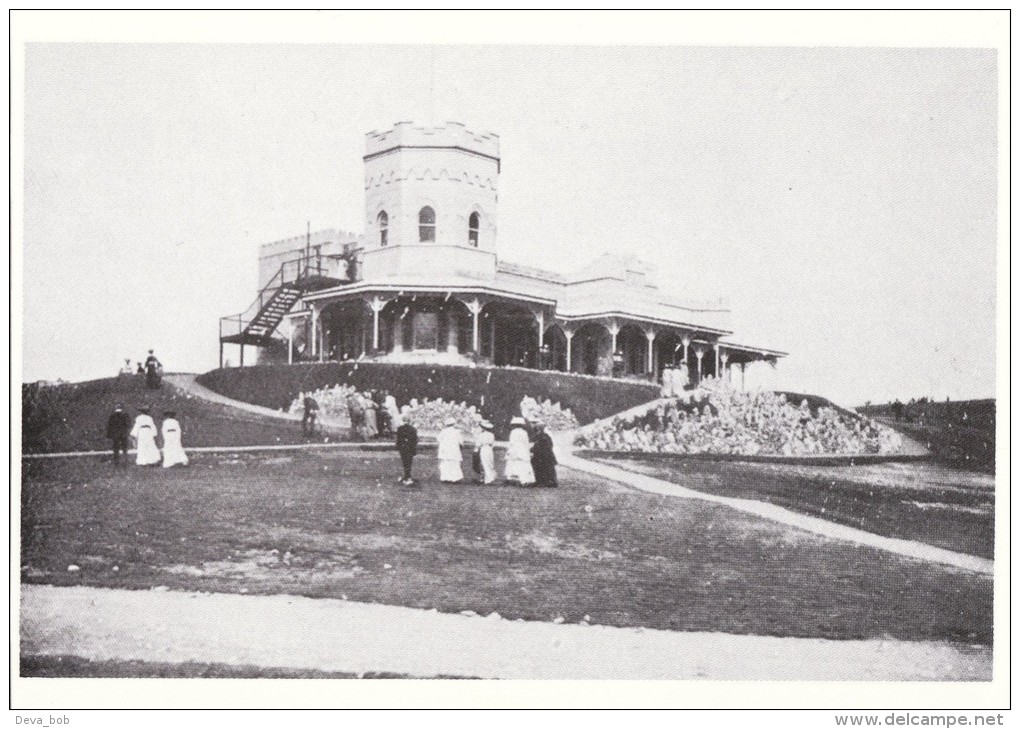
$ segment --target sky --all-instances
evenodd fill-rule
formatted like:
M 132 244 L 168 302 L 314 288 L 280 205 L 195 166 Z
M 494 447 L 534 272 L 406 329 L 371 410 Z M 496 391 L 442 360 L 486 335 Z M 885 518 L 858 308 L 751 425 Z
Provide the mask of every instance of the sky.
M 25 60 L 23 381 L 112 376 L 126 357 L 138 362 L 153 347 L 168 370 L 202 372 L 218 365 L 217 318 L 245 310 L 255 295 L 258 245 L 321 227 L 363 232 L 363 134 L 406 120 L 427 124 L 453 120 L 500 135 L 501 153 L 497 246 L 501 258 L 566 272 L 605 251 L 631 253 L 656 263 L 660 284 L 684 296 L 729 297 L 735 341 L 789 352 L 769 378 L 775 387 L 819 394 L 849 405 L 924 396 L 961 398 L 994 397 L 996 352 L 997 79 L 995 51 L 976 49 L 698 48 L 694 47 L 29 44 Z

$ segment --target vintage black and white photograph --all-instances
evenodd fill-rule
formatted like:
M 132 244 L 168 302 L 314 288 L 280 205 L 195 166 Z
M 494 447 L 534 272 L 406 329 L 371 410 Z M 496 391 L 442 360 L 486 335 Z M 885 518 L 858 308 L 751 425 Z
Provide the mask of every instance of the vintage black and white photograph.
M 14 234 L 19 268 L 20 475 L 14 486 L 17 640 L 11 666 L 40 693 L 60 679 L 205 679 L 290 679 L 665 680 L 683 682 L 886 682 L 988 685 L 1008 627 L 992 615 L 1008 515 L 997 509 L 1009 464 L 996 459 L 1000 233 L 1000 53 L 995 47 L 918 45 L 503 43 L 457 36 L 457 42 L 324 40 L 156 42 L 25 41 Z M 303 23 L 343 21 L 313 12 L 297 15 Z

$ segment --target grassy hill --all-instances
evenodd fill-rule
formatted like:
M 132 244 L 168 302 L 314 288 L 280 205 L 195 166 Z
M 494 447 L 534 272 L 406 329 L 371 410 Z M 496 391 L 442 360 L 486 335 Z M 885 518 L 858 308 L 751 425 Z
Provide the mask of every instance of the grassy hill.
M 519 414 L 520 400 L 526 396 L 553 401 L 571 409 L 582 425 L 657 398 L 659 388 L 649 383 L 602 379 L 555 372 L 500 368 L 475 368 L 426 364 L 396 364 L 369 362 L 347 362 L 295 365 L 272 365 L 214 370 L 199 377 L 197 382 L 214 391 L 231 398 L 276 409 L 287 408 L 299 393 L 337 384 L 349 384 L 361 390 L 377 389 L 389 391 L 401 406 L 413 398 L 442 399 L 476 406 L 496 426 L 497 436 L 505 435 L 510 418 Z
M 148 390 L 142 377 L 128 376 L 49 386 L 27 384 L 22 386 L 22 448 L 24 453 L 35 453 L 107 449 L 110 442 L 104 437 L 107 419 L 117 402 L 121 403 L 132 418 L 141 407 L 149 407 L 157 421 L 164 410 L 175 410 L 185 430 L 184 446 L 236 446 L 298 443 L 302 441 L 299 425 L 248 413 L 179 393 L 165 383 L 159 390 Z
M 898 430 L 928 447 L 939 461 L 954 466 L 987 473 L 995 473 L 995 444 L 996 404 L 994 399 L 935 402 L 926 400 L 905 404 L 900 420 L 896 419 L 892 404 L 868 405 L 857 410 L 863 414 Z

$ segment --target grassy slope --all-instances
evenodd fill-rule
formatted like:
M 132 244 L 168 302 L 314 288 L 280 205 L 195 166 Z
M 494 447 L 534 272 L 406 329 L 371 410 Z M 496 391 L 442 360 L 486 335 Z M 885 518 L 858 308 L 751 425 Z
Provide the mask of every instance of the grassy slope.
M 122 402 L 132 418 L 142 406 L 149 406 L 158 423 L 163 410 L 175 410 L 185 429 L 184 447 L 288 444 L 302 442 L 299 424 L 264 417 L 177 393 L 167 383 L 157 390 L 148 390 L 140 377 L 122 377 L 41 388 L 31 385 L 22 386 L 22 449 L 27 453 L 108 449 L 109 443 L 105 436 L 106 421 L 116 403 Z
M 988 473 L 995 473 L 995 444 L 996 402 L 990 399 L 952 402 L 928 402 L 905 406 L 911 421 L 896 421 L 890 404 L 859 407 L 858 411 L 900 431 L 931 449 L 938 460 L 952 466 Z
M 433 458 L 418 459 L 425 484 L 417 491 L 396 486 L 397 460 L 393 454 L 320 452 L 283 457 L 198 455 L 189 469 L 117 469 L 93 459 L 25 463 L 22 499 L 22 581 L 58 584 L 83 584 L 144 589 L 157 585 L 193 590 L 298 594 L 484 614 L 496 611 L 508 619 L 580 621 L 586 614 L 597 624 L 847 639 L 886 636 L 989 644 L 992 636 L 992 580 L 812 536 L 714 505 L 635 492 L 566 470 L 559 490 L 437 484 Z
M 716 462 L 672 458 L 633 460 L 623 458 L 601 459 L 619 467 L 654 476 L 695 490 L 731 497 L 760 500 L 881 535 L 918 541 L 952 550 L 992 559 L 994 546 L 994 483 L 975 485 L 965 474 L 954 480 L 952 471 L 928 464 L 897 464 L 840 468 Z M 857 474 L 875 474 L 872 479 Z
M 347 362 L 297 365 L 275 365 L 215 370 L 200 376 L 198 380 L 203 385 L 230 398 L 278 409 L 289 405 L 299 392 L 340 384 L 350 384 L 360 389 L 386 389 L 392 393 L 401 406 L 413 398 L 438 398 L 477 406 L 496 426 L 498 438 L 505 435 L 510 418 L 519 413 L 521 399 L 526 396 L 551 400 L 571 409 L 582 424 L 611 415 L 658 397 L 658 388 L 648 383 L 629 381 L 615 381 L 551 372 L 497 368 L 474 368 L 453 366 Z

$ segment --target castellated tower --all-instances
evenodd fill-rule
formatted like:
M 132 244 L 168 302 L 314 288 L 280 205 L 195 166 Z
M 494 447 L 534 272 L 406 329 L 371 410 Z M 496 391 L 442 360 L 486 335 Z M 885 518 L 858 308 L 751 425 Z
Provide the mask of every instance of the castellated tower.
M 497 134 L 471 132 L 461 123 L 451 122 L 435 127 L 418 126 L 410 122 L 400 122 L 388 131 L 366 134 L 365 177 L 366 204 L 365 251 L 369 252 L 382 248 L 426 245 L 431 246 L 472 248 L 490 253 L 496 251 L 498 177 L 500 169 L 499 142 Z

